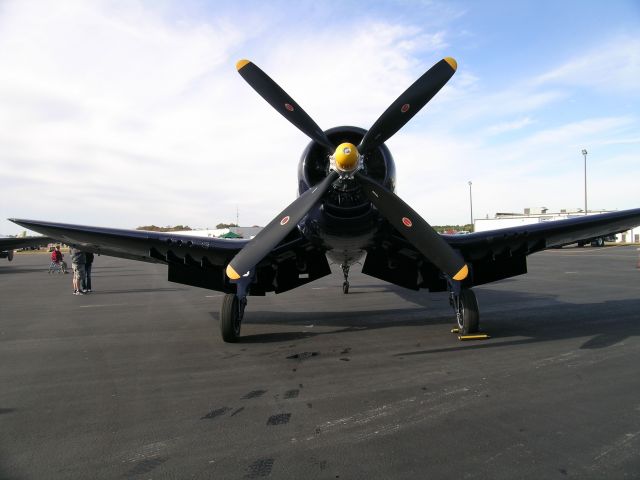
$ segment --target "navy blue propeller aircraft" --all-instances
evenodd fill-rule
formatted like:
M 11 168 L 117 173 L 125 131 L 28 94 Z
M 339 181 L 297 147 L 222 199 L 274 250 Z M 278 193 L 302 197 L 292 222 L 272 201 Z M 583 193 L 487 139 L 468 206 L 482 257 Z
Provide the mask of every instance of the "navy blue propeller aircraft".
M 448 57 L 438 62 L 398 97 L 368 130 L 352 126 L 342 126 L 323 131 L 287 93 L 256 65 L 245 59 L 235 65 L 241 76 L 275 109 L 312 140 L 303 152 L 298 167 L 298 197 L 251 240 L 231 240 L 76 225 L 19 219 L 11 219 L 16 223 L 87 251 L 130 259 L 167 264 L 169 281 L 225 292 L 219 319 L 222 337 L 227 342 L 238 342 L 248 296 L 285 292 L 330 274 L 329 260 L 341 264 L 344 275 L 343 293 L 348 293 L 349 266 L 365 257 L 362 273 L 413 290 L 448 291 L 460 333 L 469 335 L 479 330 L 479 314 L 473 286 L 527 273 L 526 256 L 544 249 L 624 231 L 640 224 L 640 209 L 631 210 L 457 236 L 440 235 L 408 205 L 395 194 L 395 163 L 385 142 L 408 122 L 447 82 L 457 70 L 456 60 Z

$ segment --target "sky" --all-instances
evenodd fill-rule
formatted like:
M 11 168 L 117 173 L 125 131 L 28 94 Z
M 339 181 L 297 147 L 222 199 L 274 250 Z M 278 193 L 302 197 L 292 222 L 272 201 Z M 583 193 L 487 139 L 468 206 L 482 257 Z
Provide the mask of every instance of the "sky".
M 613 210 L 640 207 L 640 1 L 524 1 L 242 1 L 0 1 L 0 235 L 18 234 L 24 229 L 5 220 L 12 217 L 122 228 L 153 224 L 212 228 L 219 222 L 235 222 L 237 210 L 241 225 L 265 225 L 296 197 L 298 159 L 309 140 L 258 96 L 235 71 L 236 60 L 251 59 L 279 83 L 324 130 L 341 124 L 368 128 L 398 95 L 442 57 L 455 57 L 459 68 L 451 80 L 413 120 L 386 143 L 395 158 L 398 194 L 433 225 L 468 223 L 470 215 L 469 180 L 472 184 L 473 212 L 476 219 L 541 206 L 554 210 L 584 207 L 584 148 L 587 152 L 588 208 Z

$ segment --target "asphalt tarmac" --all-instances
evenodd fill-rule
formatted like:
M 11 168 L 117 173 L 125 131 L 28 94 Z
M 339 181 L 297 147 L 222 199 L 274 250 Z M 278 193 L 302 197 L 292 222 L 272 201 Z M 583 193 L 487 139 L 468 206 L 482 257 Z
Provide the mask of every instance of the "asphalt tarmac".
M 482 328 L 493 336 L 489 341 L 461 342 L 450 331 L 454 319 L 445 294 L 407 291 L 353 272 L 348 296 L 341 293 L 342 276 L 338 273 L 286 294 L 250 298 L 240 344 L 223 344 L 218 329 L 219 293 L 167 282 L 165 267 L 105 257 L 95 257 L 92 295 L 72 296 L 70 275 L 47 274 L 48 254 L 17 255 L 13 262 L 0 262 L 0 478 L 23 479 L 145 479 L 186 478 L 405 479 L 448 478 L 493 479 L 640 478 L 640 272 L 636 247 L 554 249 L 530 257 L 528 275 L 477 288 Z

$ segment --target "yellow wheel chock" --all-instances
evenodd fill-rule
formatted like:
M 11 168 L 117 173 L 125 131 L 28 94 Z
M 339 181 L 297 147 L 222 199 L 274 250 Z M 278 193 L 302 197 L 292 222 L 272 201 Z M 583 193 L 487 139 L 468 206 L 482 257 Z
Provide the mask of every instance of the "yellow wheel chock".
M 458 335 L 458 340 L 462 341 L 479 340 L 484 340 L 492 338 L 488 334 L 484 333 L 476 333 L 474 334 L 462 335 Z M 460 333 L 460 329 L 458 328 L 452 328 L 450 333 Z

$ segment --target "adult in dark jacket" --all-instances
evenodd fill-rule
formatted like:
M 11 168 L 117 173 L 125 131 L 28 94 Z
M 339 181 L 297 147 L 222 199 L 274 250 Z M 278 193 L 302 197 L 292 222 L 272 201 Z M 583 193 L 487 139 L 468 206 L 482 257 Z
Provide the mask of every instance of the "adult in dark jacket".
M 92 265 L 94 260 L 94 254 L 90 252 L 84 252 L 85 256 L 85 274 L 84 278 L 85 280 L 83 284 L 84 289 L 87 293 L 92 291 L 91 278 Z

